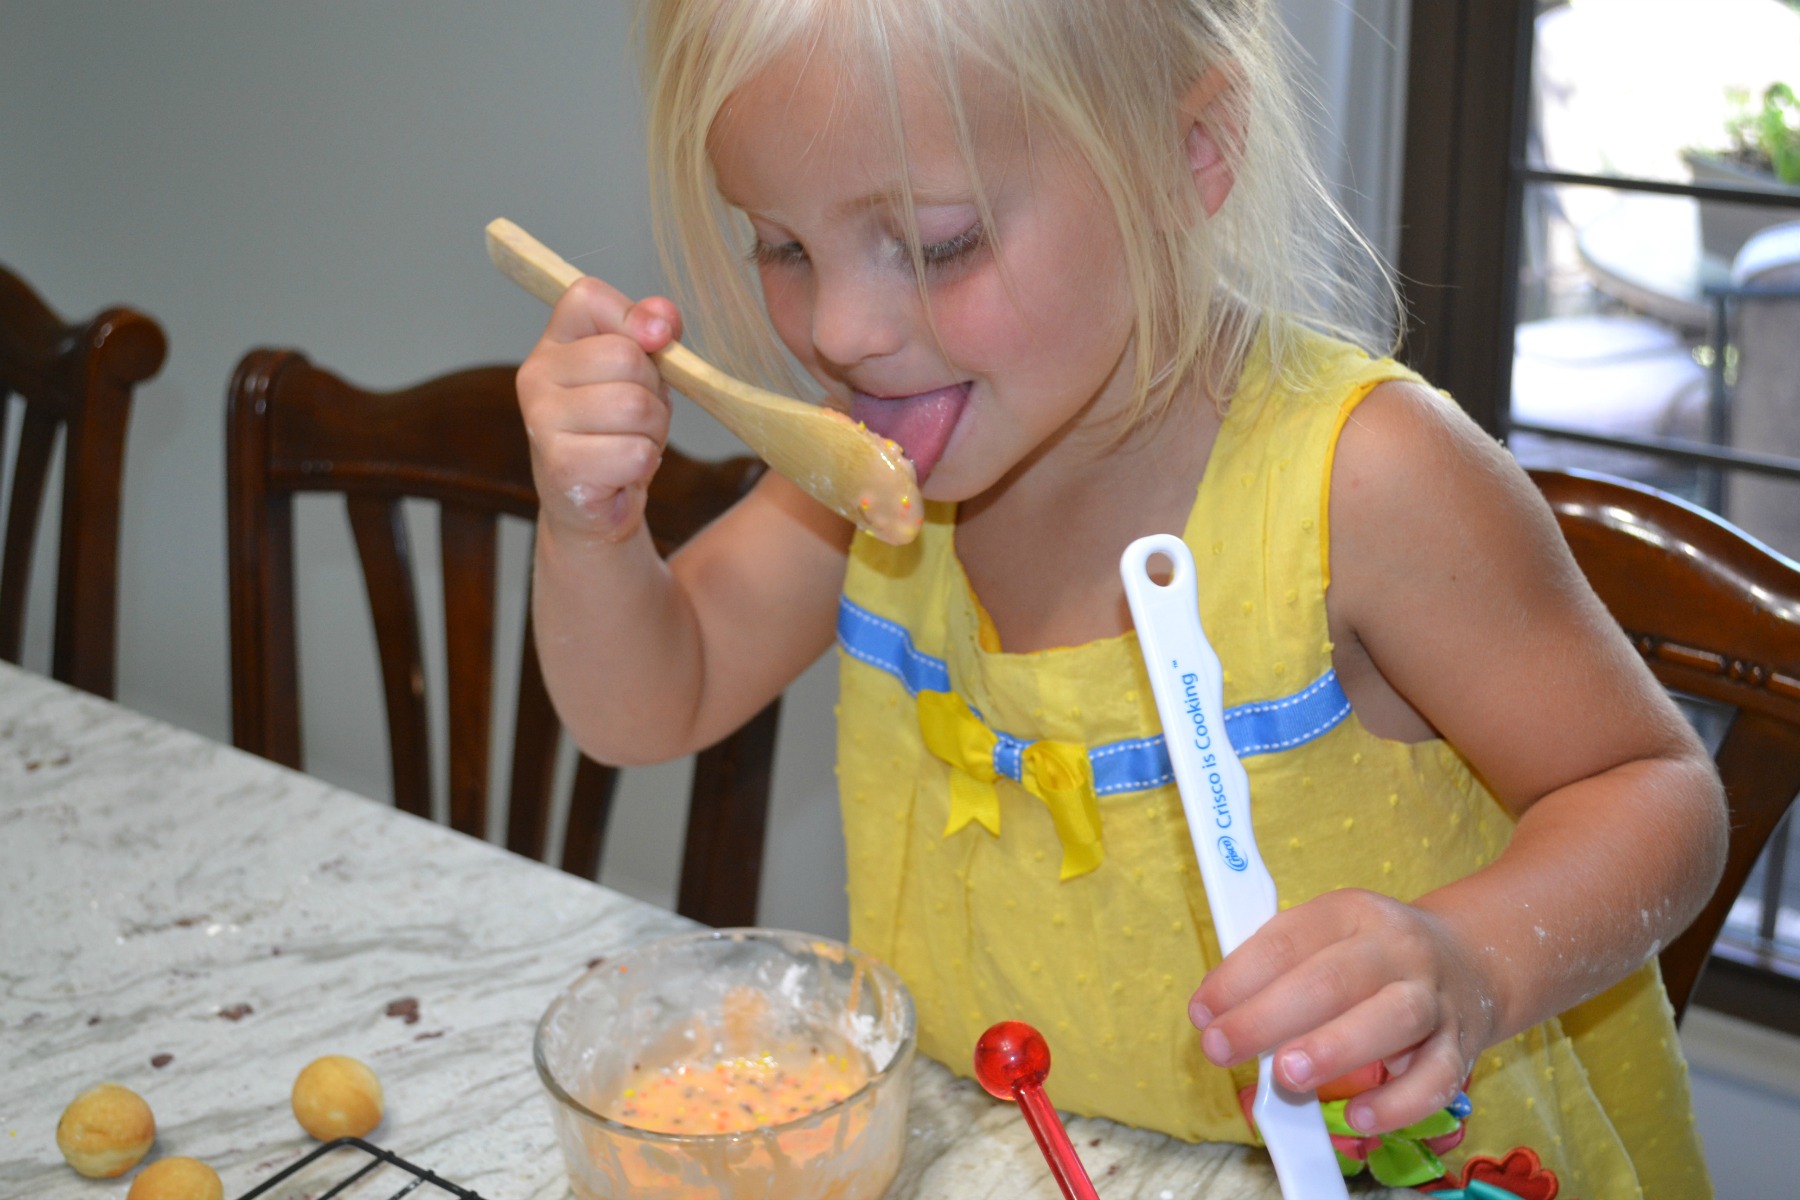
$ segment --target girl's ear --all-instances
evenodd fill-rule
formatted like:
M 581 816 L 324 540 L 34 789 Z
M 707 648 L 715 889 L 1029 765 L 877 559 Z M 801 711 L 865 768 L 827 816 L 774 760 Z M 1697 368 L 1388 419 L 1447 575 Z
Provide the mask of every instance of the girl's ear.
M 1207 217 L 1215 216 L 1231 192 L 1235 179 L 1232 165 L 1223 148 L 1227 141 L 1235 147 L 1242 139 L 1241 116 L 1232 103 L 1231 89 L 1236 76 L 1224 65 L 1208 70 L 1184 96 L 1179 107 L 1182 122 L 1186 126 L 1185 149 L 1197 196 Z

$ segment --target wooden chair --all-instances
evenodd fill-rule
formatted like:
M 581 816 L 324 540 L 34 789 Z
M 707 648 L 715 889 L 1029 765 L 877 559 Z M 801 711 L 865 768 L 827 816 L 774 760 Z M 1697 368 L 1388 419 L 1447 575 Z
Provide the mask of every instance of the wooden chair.
M 398 808 L 431 816 L 431 761 L 414 572 L 401 507 L 405 497 L 435 501 L 440 513 L 447 674 L 449 818 L 453 827 L 480 838 L 487 830 L 498 518 L 504 514 L 532 521 L 538 510 L 511 366 L 467 369 L 388 394 L 363 390 L 316 366 L 298 352 L 259 348 L 241 359 L 230 386 L 227 449 L 233 732 L 235 745 L 298 769 L 302 762 L 294 597 L 293 497 L 301 492 L 343 495 L 369 595 L 384 683 L 394 795 Z M 731 737 L 697 756 L 677 904 L 681 913 L 713 925 L 754 924 L 778 709 L 778 699 Z M 506 824 L 507 848 L 543 860 L 547 848 L 555 760 L 562 730 L 548 699 L 527 619 L 519 673 Z M 763 466 L 747 456 L 708 464 L 669 450 L 650 492 L 647 521 L 665 554 L 743 495 Z M 616 772 L 583 757 L 574 774 L 560 867 L 586 877 L 597 876 Z
M 128 308 L 109 308 L 84 321 L 66 323 L 19 277 L 0 266 L 0 448 L 6 444 L 11 394 L 23 399 L 0 567 L 0 660 L 20 662 L 34 545 L 58 433 L 65 439 L 51 673 L 57 679 L 111 699 L 116 676 L 117 554 L 125 443 L 134 387 L 157 373 L 166 357 L 167 336 L 152 318 Z
M 1717 891 L 1693 924 L 1659 954 L 1663 977 L 1678 1019 L 1684 1011 L 1732 906 L 1768 840 L 1800 790 L 1800 565 L 1773 553 L 1718 517 L 1661 492 L 1601 476 L 1573 472 L 1533 471 L 1532 477 L 1547 499 L 1576 558 L 1597 593 L 1667 688 L 1736 710 L 1714 756 L 1727 793 L 1731 820 L 1728 862 Z

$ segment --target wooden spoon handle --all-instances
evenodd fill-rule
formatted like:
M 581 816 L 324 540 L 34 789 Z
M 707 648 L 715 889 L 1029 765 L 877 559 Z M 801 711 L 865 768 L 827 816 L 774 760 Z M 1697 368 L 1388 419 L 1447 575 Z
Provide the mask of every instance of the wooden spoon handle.
M 583 277 L 583 273 L 513 222 L 499 217 L 486 226 L 486 242 L 489 254 L 496 267 L 522 288 L 548 305 L 554 305 L 572 284 Z
M 487 246 L 494 264 L 524 290 L 553 306 L 570 286 L 585 274 L 509 219 L 499 218 L 487 225 Z M 733 424 L 716 409 L 717 404 L 787 405 L 801 406 L 802 402 L 754 387 L 722 371 L 674 340 L 652 355 L 668 382 L 729 424 Z

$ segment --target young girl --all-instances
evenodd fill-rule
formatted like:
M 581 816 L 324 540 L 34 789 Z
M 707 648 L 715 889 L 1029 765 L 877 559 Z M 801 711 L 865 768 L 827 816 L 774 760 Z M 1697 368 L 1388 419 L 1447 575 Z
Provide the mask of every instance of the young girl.
M 1700 1196 L 1709 1191 L 1655 952 L 1695 914 L 1718 876 L 1725 833 L 1720 790 L 1705 753 L 1584 583 L 1535 489 L 1501 449 L 1404 367 L 1354 348 L 1357 313 L 1392 300 L 1383 283 L 1339 284 L 1343 224 L 1303 159 L 1265 0 L 659 0 L 645 10 L 651 161 L 697 325 L 727 368 L 791 390 L 805 383 L 902 447 L 916 467 L 928 515 L 917 542 L 893 547 L 851 529 L 776 474 L 667 563 L 642 525 L 643 497 L 668 434 L 668 396 L 649 355 L 681 332 L 678 307 L 583 280 L 563 298 L 518 378 L 541 497 L 534 612 L 557 707 L 586 751 L 611 763 L 659 761 L 717 741 L 836 643 L 841 669 L 839 748 L 853 941 L 896 966 L 915 994 L 924 1052 L 965 1073 L 978 1035 L 994 1020 L 1019 1017 L 1043 1029 L 1057 1059 L 1049 1090 L 1058 1106 L 1195 1139 L 1253 1141 L 1238 1098 L 1263 1051 L 1303 1091 L 1363 1068 L 1344 1120 L 1367 1140 L 1437 1114 L 1466 1086 L 1474 1111 L 1446 1169 L 1518 1151 L 1577 1197 Z M 1222 963 L 1118 576 L 1123 547 L 1158 530 L 1182 534 L 1198 560 L 1203 620 L 1223 660 L 1261 846 L 1285 910 Z

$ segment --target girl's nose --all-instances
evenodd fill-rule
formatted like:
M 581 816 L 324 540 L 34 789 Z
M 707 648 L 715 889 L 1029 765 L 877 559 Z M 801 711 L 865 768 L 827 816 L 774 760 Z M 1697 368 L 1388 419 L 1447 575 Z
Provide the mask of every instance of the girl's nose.
M 913 282 L 882 277 L 880 272 L 849 272 L 818 277 L 812 316 L 812 341 L 815 352 L 824 360 L 838 367 L 850 367 L 898 352 L 905 344 L 911 308 L 918 301 Z

